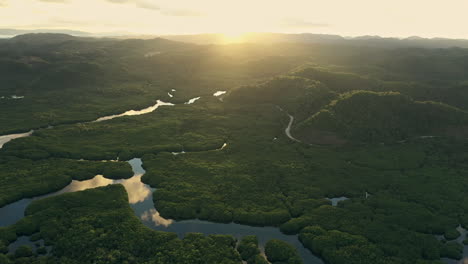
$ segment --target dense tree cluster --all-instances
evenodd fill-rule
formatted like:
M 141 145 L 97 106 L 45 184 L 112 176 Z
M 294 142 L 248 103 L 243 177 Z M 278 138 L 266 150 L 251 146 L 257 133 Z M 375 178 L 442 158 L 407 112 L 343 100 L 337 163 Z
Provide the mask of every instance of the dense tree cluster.
M 341 95 L 339 99 L 333 101 L 323 110 L 315 114 L 303 123 L 298 125 L 297 131 L 301 135 L 307 135 L 308 131 L 315 129 L 334 132 L 348 139 L 369 142 L 387 142 L 405 140 L 412 137 L 425 136 L 446 136 L 449 128 L 461 128 L 468 123 L 468 113 L 454 107 L 439 103 L 414 101 L 407 97 L 395 92 L 383 92 L 356 91 Z
M 269 262 L 274 264 L 274 263 L 297 264 L 301 264 L 303 263 L 296 249 L 284 241 L 274 239 L 267 242 L 265 246 L 265 253 Z
M 8 156 L 0 156 L 0 168 L 2 177 L 0 177 L 0 207 L 23 198 L 29 198 L 50 193 L 61 189 L 67 185 L 73 180 L 83 180 L 90 179 L 99 174 L 111 179 L 118 179 L 132 177 L 133 173 L 129 164 L 124 162 L 83 161 L 64 159 L 53 159 L 31 160 Z
M 256 236 L 252 235 L 251 236 L 247 236 L 243 237 L 237 246 L 237 249 L 240 254 L 241 258 L 249 264 L 266 264 L 268 263 L 264 257 L 262 256 L 258 247 L 258 240 Z
M 125 189 L 118 184 L 80 192 L 67 194 L 34 202 L 27 210 L 27 216 L 16 224 L 0 231 L 26 235 L 31 235 L 37 232 L 47 245 L 53 245 L 52 256 L 34 257 L 30 247 L 22 247 L 17 250 L 14 256 L 10 256 L 12 263 L 23 263 L 43 260 L 47 263 L 159 263 L 240 263 L 240 255 L 235 249 L 236 240 L 230 236 L 217 235 L 205 236 L 201 234 L 187 234 L 184 239 L 178 239 L 176 235 L 171 233 L 153 231 L 142 225 L 134 215 L 128 204 Z M 6 236 L 0 236 L 3 242 Z M 0 254 L 0 259 L 5 256 Z
M 162 216 L 175 219 L 199 219 L 262 226 L 279 226 L 284 233 L 298 234 L 304 246 L 331 264 L 352 263 L 433 264 L 445 257 L 455 259 L 462 258 L 462 245 L 454 240 L 459 237 L 458 226 L 468 228 L 468 199 L 466 195 L 468 164 L 466 100 L 467 63 L 463 61 L 468 52 L 460 49 L 434 50 L 409 49 L 391 50 L 297 44 L 280 44 L 267 48 L 256 45 L 198 46 L 162 40 L 96 40 L 61 37 L 57 38 L 0 43 L 0 79 L 5 85 L 0 88 L 0 104 L 0 134 L 56 125 L 53 129 L 39 129 L 32 136 L 8 142 L 0 151 L 0 206 L 25 198 L 48 193 L 62 188 L 72 180 L 85 180 L 100 174 L 113 179 L 131 177 L 129 163 L 99 161 L 142 157 L 147 172 L 142 180 L 156 189 L 152 199 Z M 25 218 L 12 226 L 0 229 L 0 263 L 148 263 L 236 263 L 263 264 L 267 262 L 259 252 L 257 238 L 245 236 L 238 245 L 232 236 L 188 234 L 181 240 L 171 233 L 155 232 L 142 225 L 128 205 L 124 189 L 120 185 L 53 197 L 32 203 Z M 267 243 L 265 251 L 270 263 L 301 263 L 296 250 L 284 242 L 274 240 Z M 120 118 L 98 123 L 75 123 L 153 105 L 157 99 L 171 100 L 175 106 L 161 108 L 150 114 Z M 43 256 L 44 248 L 35 250 L 23 247 L 7 255 L 8 245 L 20 235 L 30 235 L 52 246 L 51 255 Z M 290 120 L 286 113 L 294 116 L 291 133 L 303 143 L 292 141 L 284 133 Z M 333 207 L 327 198 L 341 197 L 350 198 Z M 220 90 L 229 91 L 221 100 L 211 95 Z M 189 98 L 203 96 L 195 104 L 183 105 Z M 314 62 L 287 74 L 290 69 L 307 62 Z M 11 99 L 11 95 L 25 95 L 24 99 Z

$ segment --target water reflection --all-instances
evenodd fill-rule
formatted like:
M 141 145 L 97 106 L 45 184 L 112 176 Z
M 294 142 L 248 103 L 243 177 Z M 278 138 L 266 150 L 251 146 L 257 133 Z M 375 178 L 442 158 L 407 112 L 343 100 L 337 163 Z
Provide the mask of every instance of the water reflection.
M 441 259 L 444 263 L 449 264 L 468 264 L 468 245 L 464 245 L 463 241 L 468 238 L 468 231 L 459 225 L 456 229 L 460 234 L 461 235 L 457 238 L 450 241 L 456 242 L 462 245 L 463 249 L 462 253 L 463 259 L 459 260 L 456 260 L 447 258 L 443 258 Z M 445 237 L 441 235 L 442 239 L 440 239 L 440 236 L 435 236 L 440 240 L 445 239 Z
M 16 202 L 7 205 L 1 208 L 0 209 L 0 227 L 8 226 L 13 224 L 20 220 L 20 219 L 24 217 L 24 213 L 27 206 L 31 203 L 32 199 L 23 199 Z
M 154 105 L 141 110 L 130 110 L 125 112 L 121 114 L 107 116 L 99 118 L 92 122 L 99 122 L 108 120 L 124 116 L 130 116 L 146 114 L 155 111 L 158 107 L 163 106 L 173 106 L 174 104 L 161 101 L 162 100 L 157 100 L 156 104 Z
M 301 141 L 292 136 L 291 132 L 291 128 L 294 121 L 294 117 L 282 109 L 281 107 L 277 106 L 277 107 L 281 112 L 285 112 L 288 116 L 290 119 L 290 120 L 287 127 L 286 126 L 285 132 L 286 136 L 292 140 L 300 143 Z
M 8 246 L 8 250 L 10 253 L 14 253 L 20 246 L 29 246 L 34 251 L 32 252 L 36 252 L 38 248 L 43 247 L 45 247 L 46 251 L 45 255 L 49 254 L 46 252 L 50 252 L 51 248 L 51 246 L 45 246 L 44 242 L 45 241 L 41 239 L 35 242 L 31 241 L 29 236 L 21 236 L 17 238 L 17 240 L 12 243 Z
M 226 93 L 226 91 L 218 91 L 214 93 L 213 96 L 217 97 L 222 95 Z
M 25 97 L 23 96 L 12 95 L 10 96 L 1 96 L 0 99 L 12 99 L 16 100 L 18 99 L 22 99 Z
M 31 136 L 32 135 L 34 131 L 32 129 L 31 131 L 24 133 L 13 134 L 0 136 L 0 150 L 3 146 L 3 145 L 10 141 L 14 139 Z
M 163 52 L 157 51 L 153 51 L 155 52 L 149 52 L 144 55 L 145 58 L 149 58 L 157 55 L 159 55 Z
M 117 183 L 121 183 L 125 188 L 128 194 L 129 198 L 129 203 L 132 204 L 140 203 L 149 198 L 151 198 L 152 190 L 148 185 L 142 183 L 141 180 L 142 174 L 133 177 L 127 180 L 119 181 L 115 182 Z
M 97 175 L 91 179 L 82 181 L 72 180 L 72 182 L 61 190 L 48 194 L 27 199 L 23 199 L 0 208 L 0 227 L 10 225 L 15 223 L 19 220 L 24 217 L 24 213 L 27 206 L 34 200 L 39 200 L 48 197 L 59 195 L 65 193 L 75 192 L 105 186 L 112 184 L 122 184 L 125 188 L 128 194 L 129 203 L 132 205 L 142 203 L 149 201 L 152 203 L 151 195 L 154 190 L 149 186 L 141 182 L 141 178 L 145 171 L 142 167 L 142 163 L 141 159 L 131 159 L 129 162 L 135 175 L 132 178 L 119 180 L 105 179 L 103 175 Z
M 201 98 L 202 97 L 195 97 L 197 98 L 193 98 L 189 100 L 190 101 L 183 103 L 186 104 L 192 104 Z
M 93 178 L 89 180 L 82 181 L 78 181 L 74 180 L 67 186 L 61 190 L 53 194 L 55 195 L 62 194 L 62 193 L 75 192 L 99 187 L 106 186 L 113 183 L 114 181 L 110 179 L 104 178 L 103 175 L 98 175 Z
M 121 180 L 115 180 L 104 178 L 104 175 L 96 175 L 93 179 L 82 181 L 73 181 L 67 186 L 61 190 L 55 193 L 47 196 L 57 195 L 62 193 L 75 192 L 94 188 L 106 186 L 112 184 L 122 184 L 125 188 L 128 194 L 128 199 L 130 204 L 135 204 L 143 201 L 149 197 L 151 197 L 152 191 L 150 187 L 146 185 L 141 182 L 141 178 L 143 174 L 135 174 L 132 178 Z
M 120 114 L 101 117 L 91 122 L 99 122 L 108 120 L 124 116 L 130 116 L 146 114 L 154 111 L 161 106 L 173 106 L 174 104 L 161 101 L 157 100 L 155 105 L 146 108 L 141 110 L 130 110 Z M 14 139 L 31 136 L 35 130 L 31 130 L 31 131 L 24 133 L 13 134 L 0 136 L 0 149 L 8 142 Z M 188 104 L 192 103 L 199 99 L 200 97 L 189 100 Z M 20 99 L 24 97 L 17 96 L 11 97 L 14 99 Z M 52 126 L 48 126 L 47 129 L 53 128 Z M 170 97 L 174 97 L 169 93 L 168 93 Z
M 256 235 L 259 241 L 259 246 L 262 250 L 270 239 L 278 239 L 289 243 L 297 249 L 304 263 L 311 264 L 323 264 L 322 260 L 315 256 L 307 249 L 300 242 L 297 235 L 289 235 L 283 234 L 277 227 L 256 227 L 232 223 L 225 224 L 199 220 L 172 221 L 168 226 L 161 224 L 158 225 L 150 219 L 142 219 L 142 221 L 146 226 L 159 231 L 173 232 L 177 234 L 179 238 L 183 238 L 185 234 L 194 232 L 206 235 L 215 234 L 231 235 L 239 239 L 248 235 Z
M 171 152 L 174 156 L 178 156 L 177 155 L 188 153 L 183 150 L 179 152 Z M 214 150 L 215 151 L 217 151 L 225 149 L 228 145 L 229 144 L 225 143 L 219 148 Z
M 133 177 L 129 179 L 117 180 L 106 179 L 101 175 L 97 175 L 93 179 L 82 181 L 73 181 L 68 186 L 57 192 L 31 199 L 24 199 L 9 205 L 0 209 L 0 226 L 5 226 L 13 224 L 24 216 L 25 208 L 29 205 L 31 201 L 68 192 L 72 192 L 114 184 L 122 184 L 125 188 L 128 194 L 130 206 L 134 211 L 136 216 L 140 218 L 143 224 L 155 230 L 177 233 L 180 238 L 184 237 L 186 233 L 195 232 L 202 233 L 206 235 L 213 234 L 220 234 L 231 235 L 238 238 L 248 235 L 257 235 L 260 247 L 263 248 L 267 241 L 273 239 L 279 239 L 287 242 L 296 247 L 305 263 L 316 264 L 321 264 L 324 262 L 316 257 L 300 243 L 297 235 L 284 235 L 278 228 L 272 227 L 256 227 L 232 223 L 227 224 L 196 220 L 176 221 L 162 217 L 154 206 L 152 193 L 156 190 L 141 182 L 141 177 L 146 173 L 143 168 L 141 159 L 136 158 L 128 161 L 131 166 L 134 173 Z M 227 144 L 224 144 L 220 149 L 226 148 Z M 23 244 L 19 240 L 18 245 Z
M 162 226 L 167 227 L 174 223 L 174 220 L 170 219 L 166 219 L 159 215 L 161 214 L 155 209 L 150 209 L 141 214 L 141 220 L 150 222 L 149 221 L 153 222 L 155 226 Z
M 331 201 L 332 205 L 333 206 L 337 206 L 338 203 L 345 200 L 348 200 L 349 198 L 342 196 L 342 197 L 326 198 L 327 200 Z

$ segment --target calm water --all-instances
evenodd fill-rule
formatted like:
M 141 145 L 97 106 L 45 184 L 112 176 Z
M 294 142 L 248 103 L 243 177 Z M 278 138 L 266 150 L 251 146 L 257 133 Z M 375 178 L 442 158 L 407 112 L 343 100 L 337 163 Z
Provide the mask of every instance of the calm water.
M 6 206 L 0 209 L 0 226 L 7 226 L 13 224 L 24 217 L 24 211 L 31 201 L 70 192 L 74 192 L 82 190 L 104 186 L 111 184 L 122 184 L 128 193 L 129 203 L 138 218 L 147 226 L 153 229 L 162 231 L 175 232 L 181 239 L 187 232 L 196 232 L 206 234 L 223 234 L 232 235 L 238 238 L 248 235 L 257 235 L 262 250 L 267 241 L 271 239 L 279 239 L 288 242 L 296 247 L 304 260 L 304 262 L 314 264 L 323 263 L 320 259 L 314 256 L 310 251 L 303 247 L 299 240 L 297 235 L 286 235 L 280 232 L 279 228 L 269 227 L 256 227 L 232 223 L 224 224 L 198 220 L 175 221 L 171 219 L 167 219 L 160 216 L 152 200 L 152 193 L 156 190 L 141 182 L 141 178 L 145 172 L 143 168 L 141 159 L 136 158 L 129 161 L 134 173 L 133 177 L 129 179 L 117 180 L 106 179 L 101 175 L 97 175 L 93 179 L 82 181 L 74 181 L 60 191 L 30 199 L 24 199 Z M 21 245 L 32 245 L 27 237 L 22 237 L 17 240 L 10 249 L 15 249 Z M 225 144 L 220 150 L 226 146 Z
M 193 104 L 194 103 L 202 97 L 196 97 L 194 98 L 193 98 L 183 104 Z
M 213 96 L 218 97 L 224 94 L 226 94 L 226 91 L 218 91 L 214 93 Z
M 161 106 L 173 106 L 174 104 L 161 101 L 162 100 L 157 100 L 155 104 L 149 107 L 139 110 L 130 110 L 123 113 L 114 115 L 106 116 L 99 118 L 92 122 L 99 122 L 108 120 L 124 116 L 132 116 L 146 114 L 154 111 Z
M 302 142 L 292 136 L 291 132 L 291 128 L 294 121 L 294 117 L 282 109 L 281 107 L 277 106 L 277 107 L 281 112 L 285 112 L 288 116 L 290 120 L 285 130 L 285 132 L 286 136 L 292 140 L 298 142 Z
M 468 246 L 463 244 L 463 242 L 468 236 L 468 231 L 460 226 L 458 226 L 457 229 L 458 232 L 459 230 L 460 236 L 456 239 L 451 241 L 455 241 L 460 244 L 463 245 L 463 257 L 465 257 L 461 260 L 455 260 L 446 258 L 442 258 L 442 260 L 444 263 L 451 264 L 468 264 Z
M 271 239 L 279 239 L 287 242 L 293 245 L 297 248 L 305 263 L 315 264 L 324 263 L 301 245 L 297 235 L 286 235 L 280 232 L 279 228 L 269 227 L 256 227 L 232 223 L 224 224 L 198 220 L 175 221 L 161 217 L 152 200 L 152 193 L 156 190 L 141 182 L 141 178 L 145 172 L 143 168 L 141 159 L 136 158 L 128 161 L 131 166 L 134 173 L 133 177 L 129 179 L 117 180 L 106 179 L 102 175 L 98 175 L 89 180 L 81 181 L 74 180 L 62 190 L 45 195 L 27 199 L 23 199 L 8 205 L 0 208 L 0 227 L 12 225 L 24 217 L 24 213 L 27 206 L 33 201 L 65 193 L 73 192 L 115 184 L 122 184 L 125 188 L 128 194 L 129 203 L 138 218 L 147 226 L 153 229 L 162 231 L 175 232 L 181 239 L 187 232 L 196 232 L 206 234 L 221 234 L 232 235 L 238 238 L 248 235 L 256 235 L 259 240 L 260 246 L 262 250 L 266 242 Z M 149 107 L 141 110 L 132 110 L 119 114 L 102 117 L 92 122 L 99 122 L 125 116 L 139 115 L 152 112 L 161 106 L 169 106 L 174 104 L 163 102 L 158 100 L 155 105 Z M 23 236 L 9 246 L 10 253 L 15 251 L 20 245 L 29 245 L 34 247 L 34 243 L 29 241 L 29 237 Z M 26 133 L 0 136 L 0 148 L 6 143 L 11 140 L 17 138 L 30 136 L 34 131 Z M 192 104 L 202 97 L 197 97 L 190 100 L 184 104 Z M 220 96 L 227 92 L 218 90 L 213 96 Z M 228 145 L 225 143 L 219 150 L 223 149 Z M 172 153 L 176 155 L 185 153 L 186 152 Z M 292 121 L 288 127 L 290 128 Z
M 128 194 L 129 204 L 143 224 L 153 229 L 161 231 L 174 232 L 182 239 L 186 233 L 193 232 L 202 233 L 206 235 L 213 234 L 225 234 L 240 238 L 247 235 L 254 235 L 258 237 L 260 246 L 263 252 L 265 243 L 271 239 L 279 239 L 287 242 L 295 246 L 306 264 L 323 264 L 323 261 L 315 256 L 300 243 L 297 235 L 284 235 L 278 228 L 270 227 L 256 227 L 232 223 L 226 224 L 197 220 L 176 221 L 161 217 L 152 200 L 152 193 L 156 190 L 140 181 L 145 172 L 143 168 L 141 159 L 136 158 L 128 161 L 135 175 L 131 179 L 116 180 L 106 179 L 101 175 L 97 175 L 93 179 L 82 181 L 73 181 L 60 191 L 28 199 L 23 199 L 0 208 L 0 227 L 12 225 L 24 217 L 25 209 L 32 201 L 65 193 L 73 192 L 115 184 L 123 184 Z M 120 114 L 107 116 L 99 118 L 92 122 L 99 122 L 120 117 L 146 114 L 154 111 L 161 106 L 172 106 L 173 104 L 157 100 L 155 105 L 139 110 L 130 110 Z M 14 252 L 20 245 L 28 245 L 35 249 L 37 243 L 43 246 L 43 241 L 31 242 L 27 236 L 22 236 L 8 246 L 9 251 Z M 0 136 L 0 149 L 8 142 L 14 139 L 31 136 L 34 131 L 29 132 Z M 468 264 L 468 246 L 464 246 L 463 254 L 464 260 L 441 259 L 448 264 Z M 455 241 L 462 244 L 467 237 L 468 231 L 459 226 L 457 230 L 462 234 Z M 290 132 L 294 117 L 287 113 L 290 119 L 285 133 L 290 139 L 297 141 Z M 341 201 L 347 200 L 347 197 L 326 198 L 335 206 Z M 195 97 L 184 104 L 192 104 L 202 97 Z M 212 96 L 222 96 L 226 91 L 218 91 Z M 186 153 L 183 151 L 172 154 L 177 155 Z M 223 149 L 228 145 L 225 143 L 219 150 Z M 366 198 L 370 196 L 366 191 Z M 173 95 L 168 92 L 169 97 Z M 47 247 L 49 252 L 51 247 Z
M 32 135 L 33 131 L 32 129 L 31 131 L 24 133 L 13 134 L 0 136 L 0 150 L 3 146 L 3 145 L 12 140 L 18 138 L 27 137 L 31 135 Z
M 9 252 L 10 252 L 14 253 L 19 247 L 24 245 L 26 246 L 30 246 L 34 253 L 40 247 L 44 246 L 46 249 L 48 253 L 49 253 L 52 247 L 50 246 L 45 246 L 44 242 L 42 239 L 34 242 L 30 241 L 30 237 L 28 236 L 20 236 L 22 237 L 18 237 L 16 241 L 10 244 L 8 247 Z
M 337 206 L 338 203 L 345 200 L 348 200 L 349 198 L 343 196 L 341 197 L 329 198 L 325 198 L 330 201 L 331 201 L 332 205 L 333 206 Z
M 130 110 L 120 114 L 105 116 L 97 119 L 97 120 L 91 122 L 99 122 L 109 120 L 120 117 L 125 116 L 132 116 L 145 114 L 153 112 L 161 106 L 172 106 L 175 104 L 165 102 L 158 100 L 157 99 L 156 104 L 155 104 L 149 107 L 139 110 Z M 6 135 L 0 136 L 0 150 L 3 146 L 3 145 L 10 141 L 14 139 L 31 136 L 32 135 L 34 131 L 32 129 L 30 132 L 24 133 Z M 15 98 L 23 98 L 18 96 Z

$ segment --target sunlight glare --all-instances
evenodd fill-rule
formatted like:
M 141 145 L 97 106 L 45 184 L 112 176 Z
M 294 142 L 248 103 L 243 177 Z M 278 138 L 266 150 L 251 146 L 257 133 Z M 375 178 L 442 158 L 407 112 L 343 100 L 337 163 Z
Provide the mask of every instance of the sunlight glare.
M 245 32 L 237 31 L 230 31 L 228 32 L 222 33 L 223 37 L 223 43 L 227 44 L 234 43 L 239 43 L 243 41 L 246 33 Z

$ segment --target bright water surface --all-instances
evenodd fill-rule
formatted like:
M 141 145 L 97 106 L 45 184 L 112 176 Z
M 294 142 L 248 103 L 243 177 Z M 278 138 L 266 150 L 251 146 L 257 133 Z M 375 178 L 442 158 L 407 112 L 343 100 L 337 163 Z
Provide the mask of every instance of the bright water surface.
M 316 257 L 300 243 L 297 235 L 286 235 L 280 232 L 279 228 L 271 227 L 256 227 L 232 223 L 226 224 L 197 220 L 192 220 L 176 221 L 162 217 L 154 206 L 152 198 L 152 193 L 156 190 L 141 182 L 141 178 L 145 172 L 143 168 L 141 159 L 136 158 L 129 161 L 134 173 L 133 177 L 129 179 L 117 180 L 106 179 L 101 175 L 97 175 L 93 179 L 82 181 L 73 181 L 67 186 L 60 191 L 30 199 L 23 199 L 0 209 L 0 226 L 7 226 L 13 224 L 24 217 L 24 212 L 27 206 L 34 200 L 38 200 L 47 197 L 55 196 L 63 193 L 72 192 L 114 184 L 122 184 L 125 188 L 129 197 L 129 203 L 136 215 L 144 224 L 152 229 L 176 233 L 182 239 L 186 233 L 191 232 L 202 233 L 206 235 L 213 234 L 221 234 L 232 235 L 238 238 L 248 235 L 255 235 L 259 238 L 259 243 L 262 249 L 267 241 L 271 239 L 279 239 L 288 242 L 297 248 L 305 263 L 309 263 L 314 264 L 323 263 L 320 259 Z M 15 248 L 22 244 L 30 245 L 29 239 L 21 238 L 21 240 L 15 242 Z

